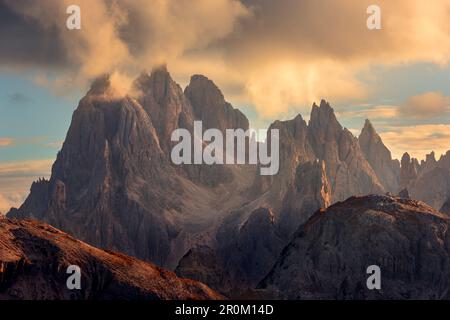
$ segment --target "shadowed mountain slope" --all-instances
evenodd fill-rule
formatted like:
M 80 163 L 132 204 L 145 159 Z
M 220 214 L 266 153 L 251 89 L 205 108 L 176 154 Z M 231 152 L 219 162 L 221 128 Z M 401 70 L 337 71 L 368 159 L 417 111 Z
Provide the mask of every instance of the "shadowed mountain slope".
M 289 245 L 284 249 L 273 269 L 258 287 L 272 292 L 278 297 L 292 299 L 450 299 L 450 293 L 450 221 L 449 217 L 439 212 L 422 202 L 396 198 L 388 196 L 371 195 L 363 197 L 353 197 L 317 212 L 297 231 Z M 369 290 L 365 284 L 369 276 L 365 270 L 372 265 L 380 266 L 381 273 L 381 290 Z

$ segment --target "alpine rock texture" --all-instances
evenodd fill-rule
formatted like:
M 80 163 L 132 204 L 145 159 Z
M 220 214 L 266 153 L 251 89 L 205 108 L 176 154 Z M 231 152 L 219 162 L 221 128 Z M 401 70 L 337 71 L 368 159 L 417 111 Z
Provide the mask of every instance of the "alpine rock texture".
M 285 248 L 273 268 L 264 280 L 259 284 L 259 288 L 270 291 L 275 297 L 287 299 L 450 299 L 450 235 L 448 231 L 450 224 L 450 218 L 422 202 L 377 195 L 362 197 L 354 197 L 318 211 L 297 231 L 289 245 Z M 368 290 L 366 284 L 367 277 L 366 268 L 372 265 L 378 265 L 382 271 L 382 281 L 381 290 Z
M 46 224 L 23 220 L 19 221 L 0 218 L 0 300 L 8 299 L 43 300 L 94 300 L 129 299 L 139 300 L 224 299 L 222 296 L 200 283 L 190 280 L 177 278 L 172 272 L 159 268 L 152 264 L 118 253 L 101 250 L 86 244 Z M 69 276 L 66 272 L 68 267 L 75 264 L 81 269 L 81 290 L 69 290 L 66 283 Z
M 299 115 L 290 120 L 273 122 L 268 129 L 279 129 L 279 173 L 272 176 L 260 176 L 259 165 L 174 165 L 169 157 L 172 148 L 171 133 L 179 127 L 192 131 L 194 121 L 202 121 L 203 129 L 249 129 L 249 122 L 245 115 L 226 101 L 220 89 L 209 79 L 201 75 L 194 75 L 184 91 L 172 78 L 165 67 L 158 67 L 150 73 L 143 72 L 134 82 L 132 90 L 124 97 L 115 92 L 108 76 L 97 79 L 74 113 L 65 142 L 53 166 L 51 179 L 33 182 L 29 196 L 20 208 L 13 209 L 6 215 L 10 218 L 29 218 L 45 222 L 86 242 L 104 249 L 119 251 L 173 270 L 179 275 L 204 282 L 223 294 L 236 297 L 255 288 L 269 273 L 290 244 L 317 210 L 355 196 L 401 194 L 407 198 L 424 201 L 435 209 L 447 210 L 445 204 L 450 195 L 450 152 L 436 160 L 433 153 L 421 163 L 405 154 L 401 161 L 395 161 L 368 119 L 358 138 L 340 124 L 331 105 L 325 100 L 313 105 L 308 123 Z M 343 219 L 347 233 L 357 227 L 352 221 Z M 401 233 L 401 224 L 391 223 L 389 231 Z M 393 255 L 397 249 L 389 245 L 383 249 Z M 429 223 L 419 217 L 417 224 Z M 412 233 L 404 232 L 404 237 L 413 237 Z M 369 238 L 361 238 L 362 246 Z M 329 236 L 321 233 L 316 237 Z
M 182 168 L 172 165 L 170 158 L 171 134 L 177 127 L 191 129 L 194 119 L 194 110 L 180 87 L 173 81 L 165 68 L 158 68 L 150 75 L 143 73 L 136 79 L 133 94 L 117 99 L 108 77 L 97 80 L 87 94 L 80 102 L 75 112 L 64 144 L 53 167 L 50 181 L 41 180 L 33 184 L 30 195 L 19 210 L 11 210 L 9 217 L 28 217 L 47 222 L 72 234 L 89 243 L 105 248 L 117 250 L 155 263 L 162 266 L 175 267 L 179 259 L 191 246 L 191 242 L 208 228 L 219 215 L 210 213 L 223 211 L 236 202 L 243 201 L 240 189 L 245 188 L 245 170 L 235 170 L 240 177 L 239 182 L 244 181 L 238 186 L 232 181 L 225 186 L 211 187 L 221 181 L 230 181 L 234 174 L 231 168 L 223 166 L 186 166 Z M 244 121 L 234 121 L 240 117 L 237 112 L 225 126 L 241 125 L 248 126 Z M 202 81 L 211 86 L 206 79 L 198 81 L 193 77 L 194 88 L 202 89 Z M 227 104 L 207 98 L 220 111 Z M 206 186 L 202 181 L 209 179 L 217 181 Z M 220 94 L 213 92 L 213 98 L 221 98 Z M 198 96 L 193 88 L 191 94 Z M 232 190 L 237 192 L 231 195 Z

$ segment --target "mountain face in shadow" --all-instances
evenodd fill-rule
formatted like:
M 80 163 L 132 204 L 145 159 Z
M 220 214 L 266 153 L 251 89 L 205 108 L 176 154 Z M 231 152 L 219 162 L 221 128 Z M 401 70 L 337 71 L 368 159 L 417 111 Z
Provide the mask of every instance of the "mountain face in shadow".
M 401 177 L 401 187 L 406 190 L 408 190 L 411 198 L 423 201 L 437 209 L 442 207 L 450 195 L 450 151 L 448 151 L 437 160 L 436 160 L 434 152 L 427 155 L 425 160 L 423 160 L 419 163 L 417 159 L 410 157 L 408 153 L 405 153 L 402 158 Z
M 308 124 L 300 115 L 290 120 L 273 122 L 268 129 L 278 129 L 280 136 L 280 165 L 278 175 L 260 176 L 260 165 L 174 165 L 169 156 L 175 143 L 170 140 L 173 130 L 182 128 L 192 132 L 194 120 L 202 121 L 204 129 L 217 128 L 223 132 L 227 129 L 248 129 L 249 123 L 245 115 L 226 101 L 219 88 L 209 79 L 201 75 L 194 75 L 184 91 L 173 80 L 164 66 L 153 70 L 150 74 L 143 72 L 134 82 L 132 90 L 124 97 L 115 92 L 108 76 L 96 80 L 75 111 L 63 146 L 53 166 L 50 180 L 40 180 L 32 184 L 30 194 L 22 206 L 9 212 L 8 217 L 36 219 L 50 224 L 88 243 L 105 249 L 119 251 L 176 271 L 180 275 L 199 280 L 224 293 L 253 288 L 265 277 L 299 228 L 319 209 L 354 196 L 373 194 L 406 194 L 440 209 L 450 195 L 450 163 L 448 154 L 437 161 L 431 156 L 421 163 L 405 155 L 400 163 L 394 159 L 368 120 L 358 138 L 340 124 L 330 104 L 324 100 L 313 106 Z
M 20 221 L 0 218 L 0 300 L 9 299 L 42 300 L 100 300 L 123 299 L 149 300 L 194 299 L 222 299 L 223 297 L 201 283 L 176 277 L 174 273 L 157 267 L 152 264 L 118 253 L 98 249 L 80 241 L 46 224 L 24 220 Z M 68 290 L 67 280 L 71 274 L 66 272 L 69 265 L 75 265 L 79 267 L 81 272 L 80 285 L 81 289 Z
M 353 197 L 317 212 L 297 231 L 289 245 L 285 248 L 267 277 L 259 284 L 259 288 L 271 291 L 277 298 L 294 299 L 450 299 L 450 237 L 448 231 L 450 224 L 450 218 L 422 202 L 385 196 L 372 195 L 363 197 Z M 366 284 L 369 275 L 366 271 L 370 265 L 379 266 L 381 271 L 381 290 L 369 290 Z

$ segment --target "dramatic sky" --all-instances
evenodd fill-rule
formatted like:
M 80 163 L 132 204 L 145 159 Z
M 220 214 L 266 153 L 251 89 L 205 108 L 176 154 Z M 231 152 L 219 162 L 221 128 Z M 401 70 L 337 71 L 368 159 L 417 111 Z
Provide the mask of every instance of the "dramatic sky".
M 115 86 L 125 92 L 131 80 L 142 70 L 151 70 L 152 66 L 165 63 L 176 81 L 184 87 L 192 74 L 201 73 L 215 81 L 229 101 L 249 116 L 253 128 L 265 128 L 275 119 L 289 119 L 299 112 L 308 120 L 311 104 L 324 98 L 332 104 L 342 124 L 358 135 L 366 117 L 370 119 L 396 158 L 406 151 L 421 159 L 433 149 L 439 155 L 450 148 L 450 0 L 240 0 L 0 0 L 0 212 L 13 205 L 19 205 L 28 191 L 31 182 L 40 176 L 47 176 L 69 126 L 72 112 L 93 78 L 105 73 L 115 74 Z M 66 7 L 75 3 L 81 7 L 81 30 L 67 30 L 66 25 Z M 367 6 L 375 4 L 381 8 L 382 30 L 367 30 Z

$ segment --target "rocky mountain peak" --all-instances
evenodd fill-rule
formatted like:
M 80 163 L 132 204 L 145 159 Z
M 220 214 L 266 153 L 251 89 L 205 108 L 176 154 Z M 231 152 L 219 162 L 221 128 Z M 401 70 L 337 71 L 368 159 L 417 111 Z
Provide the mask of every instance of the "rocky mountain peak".
M 110 87 L 110 74 L 106 74 L 99 77 L 94 80 L 89 91 L 88 90 L 88 94 L 101 94 L 108 90 Z
M 435 153 L 433 150 L 431 153 L 426 155 L 426 160 L 424 161 L 429 162 L 433 162 L 433 163 L 437 162 L 435 157 Z
M 224 102 L 225 100 L 224 96 L 220 89 L 216 85 L 214 82 L 205 76 L 200 74 L 196 74 L 191 77 L 189 85 L 186 88 L 185 92 L 189 93 L 189 92 L 193 91 L 197 94 L 203 93 L 204 96 L 202 100 L 207 103 L 212 104 L 219 102 Z M 192 96 L 192 98 L 202 98 L 198 97 Z
M 84 98 L 85 99 L 89 99 L 95 101 L 111 100 L 115 100 L 122 99 L 127 93 L 122 91 L 124 90 L 120 90 L 113 82 L 111 74 L 104 74 L 94 79 L 92 83 L 90 88 Z
M 353 136 L 349 130 L 343 128 L 338 121 L 333 109 L 328 102 L 323 99 L 318 107 L 315 103 L 312 108 L 311 115 L 308 127 L 308 141 L 313 150 L 317 159 L 324 160 L 327 165 L 327 174 L 330 180 L 333 192 L 333 201 L 343 200 L 354 194 L 363 194 L 383 192 L 384 189 L 374 171 L 361 150 L 357 139 Z M 350 176 L 344 172 L 354 172 Z
M 141 92 L 144 92 L 148 90 L 151 86 L 151 80 L 150 76 L 147 72 L 143 70 L 139 75 L 133 82 L 133 88 Z
M 136 89 L 144 95 L 149 95 L 153 98 L 156 103 L 162 106 L 166 105 L 173 97 L 172 96 L 177 94 L 182 91 L 180 86 L 173 80 L 165 65 L 154 67 L 149 75 L 146 71 L 142 71 L 138 77 L 133 81 L 133 88 Z
M 405 152 L 402 157 L 401 160 L 401 164 L 402 166 L 406 166 L 411 163 L 411 158 L 408 152 Z
M 334 110 L 329 103 L 325 100 L 321 100 L 319 107 L 315 103 L 313 104 L 310 119 L 309 126 L 314 127 L 318 127 L 322 126 L 326 127 L 329 125 L 337 125 L 341 127 L 337 120 L 335 115 Z
M 172 93 L 176 93 L 173 91 L 179 91 L 176 89 L 181 88 L 174 81 L 165 66 L 162 66 L 155 68 L 151 71 L 149 82 L 151 91 L 155 100 L 161 105 L 164 104 L 165 100 L 169 98 Z
M 382 140 L 369 120 L 367 118 L 358 140 L 361 149 L 365 157 L 375 172 L 381 183 L 386 190 L 390 190 L 397 193 L 399 182 L 400 163 L 397 161 L 392 159 L 391 153 L 387 147 L 384 144 Z
M 361 132 L 360 136 L 362 135 L 366 135 L 370 137 L 378 137 L 378 135 L 375 129 L 369 119 L 366 119 L 364 125 L 364 126 Z
M 247 130 L 249 127 L 249 122 L 245 115 L 239 110 L 234 108 L 230 103 L 226 102 L 224 97 L 219 88 L 215 85 L 213 81 L 202 75 L 195 75 L 191 77 L 189 85 L 185 88 L 184 93 L 189 100 L 192 106 L 195 118 L 202 121 L 204 129 L 212 128 L 216 128 L 222 131 L 228 129 L 241 128 Z
M 417 159 L 413 158 L 410 157 L 409 153 L 405 152 L 402 157 L 401 162 L 400 183 L 400 187 L 401 189 L 406 188 L 410 185 L 410 183 L 417 179 L 418 175 L 418 163 Z

